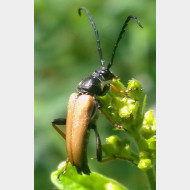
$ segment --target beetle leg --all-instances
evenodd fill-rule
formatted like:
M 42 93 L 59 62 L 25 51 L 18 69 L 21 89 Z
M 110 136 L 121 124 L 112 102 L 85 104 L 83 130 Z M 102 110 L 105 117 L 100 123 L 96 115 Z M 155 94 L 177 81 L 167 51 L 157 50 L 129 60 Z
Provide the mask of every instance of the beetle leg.
M 101 111 L 110 122 L 115 128 L 120 129 L 125 129 L 123 130 L 128 131 L 122 126 L 117 124 L 109 118 L 109 116 L 100 108 L 99 108 Z
M 101 109 L 102 105 L 102 104 L 96 97 L 95 101 L 98 108 L 105 116 L 115 128 L 120 129 L 125 129 L 123 130 L 128 131 L 124 128 L 122 128 L 124 127 L 117 124 L 109 118 L 109 116 Z
M 103 88 L 101 96 L 107 95 L 106 94 L 108 91 L 110 87 L 110 84 L 105 84 Z
M 132 159 L 119 156 L 118 156 L 113 155 L 109 157 L 102 160 L 101 163 L 103 163 L 111 161 L 117 159 L 126 160 L 137 166 L 137 163 L 133 162 L 135 161 L 133 160 Z
M 96 147 L 97 159 L 98 161 L 102 161 L 102 153 L 101 142 L 99 134 L 97 130 L 97 128 L 95 124 L 91 123 L 90 122 L 89 127 L 94 130 L 96 137 Z
M 60 178 L 60 175 L 65 173 L 66 172 L 69 161 L 69 158 L 67 158 L 65 166 L 63 170 L 58 174 L 57 178 L 60 182 L 59 176 Z
M 122 91 L 117 88 L 117 87 L 112 84 L 110 84 L 110 87 L 117 92 L 122 94 L 126 94 L 132 92 L 139 89 L 136 88 L 130 89 Z
M 57 132 L 58 132 L 65 140 L 66 136 L 56 125 L 65 125 L 66 123 L 66 119 L 64 118 L 57 118 L 59 119 L 55 119 L 52 121 L 52 125 Z
M 102 106 L 102 104 L 100 100 L 95 97 L 95 103 L 97 108 L 100 109 Z
M 106 158 L 101 161 L 103 163 L 114 160 L 115 159 L 117 158 L 115 156 L 111 156 L 111 157 Z

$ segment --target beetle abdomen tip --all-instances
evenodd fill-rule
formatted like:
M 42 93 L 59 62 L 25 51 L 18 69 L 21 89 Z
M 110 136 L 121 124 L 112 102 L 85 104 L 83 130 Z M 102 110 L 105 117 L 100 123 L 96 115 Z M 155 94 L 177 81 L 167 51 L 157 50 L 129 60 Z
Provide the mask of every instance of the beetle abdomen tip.
M 91 172 L 88 166 L 84 167 L 82 167 L 76 166 L 77 172 L 78 174 L 82 175 L 82 173 L 87 174 L 85 175 L 90 175 Z

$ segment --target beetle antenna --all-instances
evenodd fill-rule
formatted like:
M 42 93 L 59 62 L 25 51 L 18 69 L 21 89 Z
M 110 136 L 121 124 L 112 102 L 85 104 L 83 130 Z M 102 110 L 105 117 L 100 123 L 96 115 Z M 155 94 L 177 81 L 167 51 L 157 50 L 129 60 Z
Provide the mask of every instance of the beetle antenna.
M 100 46 L 100 42 L 99 38 L 98 31 L 96 28 L 96 26 L 90 14 L 86 9 L 87 8 L 82 7 L 81 6 L 78 10 L 79 15 L 81 16 L 81 9 L 86 13 L 91 23 L 94 30 L 94 31 L 96 38 L 98 48 L 98 52 L 99 54 L 102 67 L 104 67 L 104 61 L 102 55 L 102 51 Z
M 123 33 L 124 33 L 129 21 L 130 21 L 131 18 L 133 18 L 140 27 L 143 28 L 143 27 L 140 22 L 136 17 L 131 15 L 132 16 L 128 16 L 124 23 L 124 24 L 121 30 L 118 38 L 113 50 L 111 60 L 107 67 L 108 69 L 112 66 L 114 57 L 115 55 L 116 50 L 121 39 L 123 35 Z

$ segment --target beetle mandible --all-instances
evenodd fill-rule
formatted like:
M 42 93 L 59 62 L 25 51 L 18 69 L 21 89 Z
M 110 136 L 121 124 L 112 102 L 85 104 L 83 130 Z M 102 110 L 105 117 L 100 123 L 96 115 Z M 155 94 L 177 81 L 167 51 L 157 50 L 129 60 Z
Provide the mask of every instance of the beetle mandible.
M 83 10 L 87 15 L 92 25 L 95 35 L 98 48 L 98 51 L 100 58 L 101 67 L 93 72 L 90 76 L 82 80 L 78 85 L 78 92 L 71 94 L 68 104 L 67 114 L 67 118 L 60 118 L 52 120 L 52 125 L 56 130 L 66 141 L 67 161 L 64 169 L 58 176 L 58 180 L 62 173 L 65 173 L 67 166 L 69 162 L 76 167 L 78 173 L 81 174 L 83 173 L 89 175 L 91 171 L 88 166 L 87 155 L 87 144 L 88 142 L 90 129 L 94 130 L 96 138 L 96 152 L 98 161 L 102 161 L 102 155 L 101 142 L 97 128 L 95 122 L 97 118 L 98 108 L 102 112 L 111 123 L 117 128 L 121 128 L 123 127 L 118 125 L 111 120 L 101 108 L 101 104 L 97 97 L 98 96 L 104 96 L 108 91 L 110 87 L 116 91 L 120 93 L 128 93 L 138 89 L 129 89 L 121 92 L 118 88 L 108 82 L 117 77 L 108 69 L 112 66 L 116 50 L 124 32 L 127 25 L 131 18 L 135 20 L 138 25 L 142 28 L 142 26 L 138 19 L 134 16 L 128 16 L 124 23 L 117 40 L 113 50 L 111 60 L 106 68 L 103 60 L 98 31 L 94 22 L 90 14 L 86 8 L 82 7 L 77 10 L 81 17 L 81 10 Z M 66 134 L 65 134 L 55 125 L 66 125 Z

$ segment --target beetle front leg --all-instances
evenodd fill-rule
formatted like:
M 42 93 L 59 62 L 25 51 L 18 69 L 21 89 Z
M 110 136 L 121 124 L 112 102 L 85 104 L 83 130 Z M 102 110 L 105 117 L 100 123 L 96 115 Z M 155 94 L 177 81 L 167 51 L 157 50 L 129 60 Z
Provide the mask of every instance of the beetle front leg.
M 125 90 L 123 91 L 118 89 L 117 87 L 112 84 L 109 84 L 110 87 L 117 92 L 122 94 L 126 94 L 132 92 L 139 89 L 136 88 Z
M 97 128 L 95 124 L 91 123 L 90 122 L 89 127 L 94 130 L 96 137 L 96 146 L 97 160 L 101 162 L 102 160 L 102 153 L 101 142 L 99 134 L 97 130 Z
M 139 89 L 135 88 L 126 90 L 122 91 L 124 90 L 119 90 L 115 85 L 111 84 L 106 84 L 103 88 L 101 95 L 102 96 L 106 95 L 106 94 L 111 87 L 114 91 L 115 91 L 122 94 L 126 94 L 132 92 Z
M 64 118 L 57 118 L 59 119 L 55 119 L 52 121 L 52 125 L 57 132 L 65 139 L 66 139 L 66 135 L 55 125 L 66 125 L 66 119 Z

